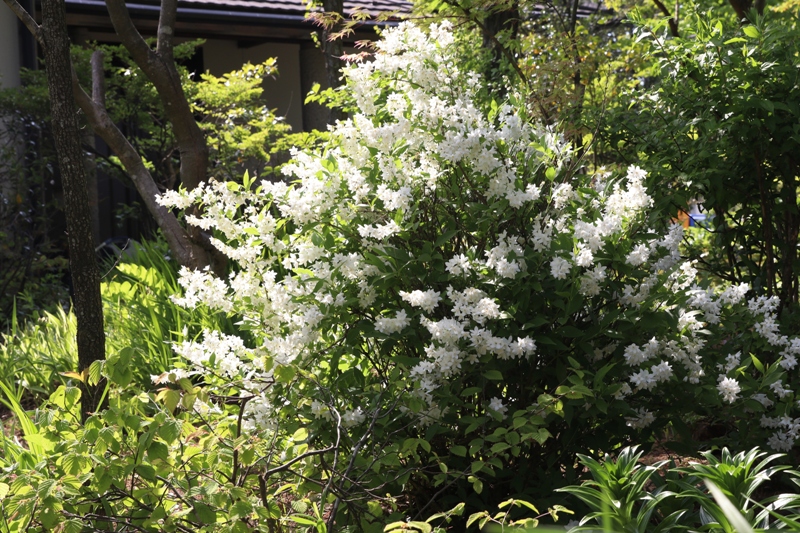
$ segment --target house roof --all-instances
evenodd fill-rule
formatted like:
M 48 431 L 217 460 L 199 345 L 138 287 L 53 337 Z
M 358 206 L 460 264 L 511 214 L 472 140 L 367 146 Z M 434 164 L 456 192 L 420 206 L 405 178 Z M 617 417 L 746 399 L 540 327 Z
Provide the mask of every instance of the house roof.
M 246 39 L 255 38 L 267 38 L 277 40 L 309 40 L 314 23 L 306 18 L 307 4 L 306 0 L 179 0 L 176 35 L 187 37 L 205 37 L 222 36 Z M 96 32 L 112 32 L 104 0 L 66 0 L 67 20 L 70 26 L 88 28 L 88 38 L 103 40 Z M 344 0 L 345 15 L 358 11 L 367 12 L 372 18 L 382 13 L 396 14 L 387 24 L 394 24 L 402 15 L 411 13 L 412 3 L 408 0 Z M 137 27 L 146 34 L 154 34 L 161 4 L 157 0 L 126 0 L 126 5 Z M 387 21 L 379 22 L 373 19 L 360 22 L 352 39 L 356 40 L 375 36 L 372 27 L 386 25 Z
M 179 0 L 179 6 L 242 11 L 269 12 L 287 12 L 303 14 L 307 11 L 307 2 L 303 0 Z M 344 12 L 348 14 L 358 11 L 364 11 L 373 16 L 388 12 L 411 13 L 412 3 L 407 0 L 344 0 Z

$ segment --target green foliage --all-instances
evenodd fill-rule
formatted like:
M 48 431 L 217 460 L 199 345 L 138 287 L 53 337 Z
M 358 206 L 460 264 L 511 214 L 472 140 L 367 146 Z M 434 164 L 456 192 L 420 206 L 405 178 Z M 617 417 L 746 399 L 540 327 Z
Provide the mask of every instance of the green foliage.
M 276 60 L 272 57 L 259 65 L 245 64 L 241 69 L 216 77 L 208 73 L 201 74 L 199 83 L 185 85 L 185 90 L 192 95 L 194 103 L 193 109 L 201 116 L 200 125 L 207 133 L 208 142 L 215 160 L 212 176 L 228 180 L 240 175 L 242 167 L 247 168 L 254 175 L 270 174 L 272 170 L 268 165 L 274 149 L 273 142 L 289 133 L 290 128 L 266 106 L 262 97 L 262 83 L 265 78 L 277 75 Z
M 471 514 L 467 522 L 468 529 L 472 524 L 478 525 L 479 529 L 493 532 L 502 531 L 528 531 L 538 528 L 540 519 L 544 517 L 550 517 L 554 522 L 558 521 L 558 513 L 573 514 L 572 511 L 559 504 L 549 508 L 546 513 L 540 514 L 537 508 L 527 500 L 511 499 L 498 504 L 499 513 L 492 515 L 486 511 Z M 516 509 L 520 509 L 527 514 L 532 513 L 538 516 L 512 519 L 510 514 Z
M 205 424 L 192 426 L 178 408 L 174 416 L 155 399 L 155 393 L 138 393 L 114 372 L 103 372 L 116 391 L 110 396 L 107 409 L 80 425 L 75 409 L 80 395 L 76 387 L 60 387 L 36 413 L 36 427 L 49 452 L 42 455 L 24 454 L 5 457 L 6 465 L 0 478 L 5 493 L 0 500 L 6 532 L 24 531 L 81 530 L 86 527 L 102 529 L 114 524 L 126 524 L 140 531 L 272 531 L 283 513 L 277 498 L 291 494 L 291 487 L 282 486 L 268 478 L 258 463 L 258 458 L 275 452 L 275 443 L 242 433 L 235 421 L 215 425 L 212 432 Z M 297 447 L 287 447 L 280 452 L 292 454 Z
M 4 177 L 0 193 L 0 328 L 8 329 L 12 316 L 33 317 L 34 312 L 68 304 L 66 245 L 61 217 L 58 172 L 49 123 L 49 106 L 46 82 L 43 71 L 22 71 L 22 87 L 0 90 L 0 173 Z M 278 145 L 277 140 L 287 136 L 290 129 L 264 102 L 262 84 L 267 77 L 278 75 L 274 58 L 257 65 L 248 65 L 219 77 L 208 74 L 192 73 L 179 66 L 181 82 L 202 129 L 206 132 L 210 151 L 209 176 L 227 180 L 238 178 L 246 169 L 253 175 L 264 176 L 272 173 L 274 165 L 285 162 L 290 145 L 311 146 L 318 142 L 318 134 L 296 134 Z M 146 166 L 162 189 L 173 189 L 179 185 L 179 150 L 157 92 L 122 46 L 97 46 L 103 53 L 106 77 L 105 102 L 110 115 L 142 157 Z M 98 170 L 128 182 L 124 169 L 116 156 L 94 153 Z M 73 47 L 73 57 L 79 77 L 86 86 L 91 86 L 89 61 L 91 50 Z M 180 64 L 195 54 L 199 41 L 175 46 L 175 58 Z M 119 207 L 116 214 L 118 220 L 140 215 L 138 204 Z M 16 300 L 16 316 L 12 311 Z
M 163 242 L 139 244 L 116 266 L 102 288 L 109 339 L 107 360 L 93 365 L 82 377 L 73 371 L 76 359 L 74 315 L 59 311 L 11 332 L 0 345 L 0 402 L 15 415 L 3 429 L 0 445 L 0 507 L 5 531 L 67 531 L 129 522 L 148 531 L 252 531 L 251 525 L 261 520 L 264 531 L 271 531 L 284 511 L 289 515 L 294 492 L 293 486 L 260 478 L 267 473 L 260 463 L 262 457 L 279 454 L 292 458 L 307 449 L 298 433 L 294 443 L 280 442 L 242 432 L 241 419 L 229 418 L 233 407 L 207 413 L 199 418 L 190 417 L 193 407 L 209 401 L 208 392 L 183 378 L 177 386 L 165 386 L 165 372 L 174 367 L 171 343 L 182 341 L 208 328 L 234 331 L 232 318 L 195 309 L 191 313 L 171 303 L 170 296 L 179 290 L 176 265 L 165 256 L 167 249 Z M 107 408 L 81 425 L 78 407 L 80 396 L 77 382 L 106 383 Z M 19 402 L 31 403 L 32 398 L 39 406 L 33 413 L 25 410 Z M 19 426 L 24 444 L 12 437 Z M 159 378 L 154 391 L 151 374 Z
M 582 485 L 566 487 L 560 490 L 570 493 L 578 497 L 588 505 L 593 512 L 585 517 L 582 521 L 595 520 L 606 530 L 628 533 L 642 533 L 646 531 L 668 531 L 686 511 L 676 511 L 661 520 L 657 529 L 651 527 L 653 515 L 662 499 L 673 494 L 663 489 L 663 485 L 650 493 L 645 490 L 652 477 L 667 462 L 662 462 L 647 467 L 638 463 L 642 453 L 635 448 L 624 448 L 614 460 L 601 463 L 585 455 L 579 455 L 580 462 L 587 468 L 593 477 L 593 481 L 586 481 Z
M 272 143 L 289 132 L 290 127 L 267 106 L 264 100 L 262 84 L 269 77 L 277 76 L 277 66 L 273 57 L 258 65 L 247 64 L 236 70 L 217 77 L 208 73 L 192 73 L 180 65 L 192 56 L 203 41 L 192 41 L 177 45 L 174 51 L 183 89 L 201 128 L 206 132 L 210 153 L 209 176 L 229 180 L 241 175 L 245 169 L 254 175 L 271 174 Z M 156 90 L 122 46 L 103 45 L 95 48 L 103 51 L 104 69 L 107 74 L 106 105 L 114 121 L 122 126 L 132 144 L 142 156 L 157 182 L 167 189 L 175 188 L 179 183 L 179 155 L 177 145 Z M 89 50 L 76 48 L 73 52 L 80 72 L 88 72 Z M 113 156 L 104 162 L 106 169 L 119 175 L 124 174 L 118 160 Z
M 215 229 L 223 251 L 240 266 L 228 279 L 204 272 L 183 272 L 184 294 L 177 301 L 191 307 L 199 302 L 221 311 L 237 310 L 252 341 L 211 332 L 176 349 L 216 396 L 253 396 L 240 414 L 256 428 L 281 440 L 303 428 L 318 454 L 308 460 L 303 476 L 309 491 L 316 484 L 321 505 L 332 491 L 350 518 L 366 511 L 363 502 L 376 494 L 404 495 L 414 523 L 427 513 L 464 502 L 469 511 L 489 508 L 512 495 L 550 506 L 553 488 L 578 480 L 573 454 L 612 450 L 632 440 L 647 440 L 671 426 L 686 449 L 697 448 L 690 423 L 714 417 L 726 429 L 721 439 L 742 447 L 764 443 L 787 450 L 793 444 L 795 396 L 781 387 L 788 379 L 773 339 L 757 321 L 772 319 L 769 301 L 745 302 L 746 287 L 726 287 L 724 295 L 707 294 L 691 265 L 681 263 L 679 226 L 665 235 L 653 230 L 667 217 L 663 210 L 649 210 L 652 201 L 641 185 L 645 172 L 631 166 L 625 178 L 582 172 L 563 137 L 532 121 L 526 101 L 511 94 L 505 103 L 489 100 L 477 75 L 463 71 L 451 48 L 462 44 L 442 26 L 423 30 L 406 26 L 393 33 L 375 61 L 350 68 L 345 75 L 359 112 L 333 129 L 330 141 L 320 151 L 299 154 L 287 170 L 298 178 L 293 186 L 268 182 L 211 183 L 166 199 L 168 205 L 201 205 L 204 210 L 197 226 Z M 631 496 L 625 520 L 647 524 L 649 508 L 637 516 Z
M 0 380 L 13 394 L 17 401 L 28 401 L 32 399 L 36 402 L 46 399 L 55 387 L 68 381 L 61 373 L 74 370 L 77 364 L 76 321 L 73 314 L 58 308 L 53 312 L 43 312 L 20 326 L 14 322 L 9 333 L 3 334 L 0 344 Z
M 700 267 L 719 279 L 750 283 L 764 294 L 779 295 L 784 309 L 798 302 L 797 246 L 799 222 L 796 155 L 800 146 L 800 122 L 796 62 L 800 47 L 800 32 L 796 17 L 770 13 L 743 26 L 708 19 L 701 13 L 682 20 L 685 38 L 669 39 L 663 36 L 663 26 L 643 28 L 640 40 L 648 45 L 650 54 L 658 58 L 662 76 L 654 90 L 630 96 L 630 108 L 613 114 L 601 128 L 600 135 L 607 146 L 629 157 L 640 158 L 652 173 L 652 187 L 670 191 L 659 198 L 661 204 L 674 212 L 698 198 L 712 217 L 708 225 L 710 242 L 692 246 L 688 249 Z
M 590 137 L 570 110 L 586 105 L 590 111 L 639 84 L 630 74 L 645 72 L 648 63 L 632 64 L 648 41 L 620 34 L 624 50 L 604 53 L 602 39 L 581 26 L 562 34 L 544 24 L 510 51 L 540 50 L 520 63 L 530 75 L 545 57 L 557 67 L 503 102 L 479 86 L 476 108 L 464 100 L 468 81 L 434 53 L 411 69 L 372 79 L 357 90 L 311 96 L 374 107 L 317 148 L 315 136 L 301 139 L 319 152 L 300 154 L 291 167 L 304 186 L 286 187 L 249 177 L 196 193 L 227 254 L 243 262 L 226 280 L 201 272 L 177 272 L 163 245 L 144 245 L 115 268 L 103 286 L 110 356 L 79 376 L 74 369 L 74 321 L 63 313 L 16 330 L 0 346 L 2 403 L 14 412 L 24 445 L 4 433 L 0 452 L 0 515 L 8 532 L 128 528 L 140 531 L 383 531 L 441 532 L 463 528 L 527 529 L 567 511 L 552 490 L 562 485 L 591 509 L 578 530 L 656 533 L 684 529 L 730 532 L 781 525 L 797 528 L 800 500 L 794 493 L 763 498 L 758 491 L 786 468 L 770 464 L 778 458 L 760 451 L 704 453 L 704 463 L 682 468 L 641 464 L 638 449 L 623 448 L 614 462 L 589 456 L 672 429 L 677 435 L 676 449 L 693 450 L 692 422 L 714 420 L 725 428 L 720 440 L 742 448 L 768 439 L 773 447 L 793 445 L 795 395 L 774 385 L 796 388 L 775 346 L 754 325 L 754 313 L 743 305 L 724 307 L 721 320 L 700 303 L 703 291 L 686 292 L 694 276 L 665 261 L 671 252 L 654 229 L 684 200 L 696 194 L 686 179 L 664 182 L 677 168 L 674 155 L 710 184 L 734 161 L 732 132 L 793 118 L 790 102 L 776 107 L 769 73 L 780 71 L 785 88 L 788 70 L 770 63 L 781 39 L 762 21 L 730 40 L 718 26 L 702 26 L 693 40 L 655 41 L 667 70 L 660 89 L 664 99 L 634 121 L 613 101 L 614 116 L 626 117 L 643 128 L 641 138 L 619 136 L 617 122 Z M 580 233 L 608 215 L 603 203 L 628 185 L 584 172 L 552 129 L 535 129 L 514 149 L 514 128 L 544 114 L 574 119 L 573 138 L 604 139 L 626 157 L 643 157 L 665 188 L 654 211 L 621 214 L 619 230 L 604 236 L 593 260 L 604 276 L 596 291 L 588 291 L 588 266 L 572 264 L 589 241 Z M 269 152 L 260 144 L 281 128 L 263 108 L 252 107 L 273 64 L 268 63 L 186 84 L 199 113 L 203 113 L 220 163 L 213 171 L 223 178 L 255 160 L 267 172 Z M 141 98 L 141 108 L 119 103 L 120 119 L 155 123 L 159 102 L 133 69 L 118 72 L 131 83 L 113 90 Z M 460 338 L 444 342 L 435 326 L 448 324 L 459 292 L 472 290 L 497 310 L 496 316 L 461 316 Z M 654 360 L 632 364 L 626 351 L 652 342 L 659 347 L 648 357 L 673 363 L 676 371 L 661 386 L 637 385 L 631 374 L 655 368 Z M 512 192 L 536 190 L 530 199 L 513 206 L 509 196 L 482 194 L 499 174 L 479 170 L 483 148 L 510 170 Z M 746 86 L 751 90 L 725 102 L 724 136 L 710 126 L 716 107 L 695 79 Z M 81 426 L 77 414 L 78 381 L 106 382 L 107 405 Z M 142 141 L 150 163 L 168 182 L 175 162 L 169 131 Z M 416 108 L 428 79 L 449 75 L 446 90 L 431 89 L 433 102 L 459 111 L 426 124 Z M 477 349 L 469 331 L 485 330 L 492 343 L 535 341 L 536 349 L 524 357 Z M 433 364 L 432 352 L 458 350 L 461 366 L 426 385 L 424 363 Z M 675 151 L 651 122 L 677 107 Z M 628 260 L 638 244 L 663 253 L 642 266 Z M 423 310 L 407 296 L 430 288 L 437 304 Z M 475 146 L 455 128 L 465 116 L 477 117 L 463 133 L 482 132 Z M 392 209 L 390 194 L 403 186 L 413 201 Z M 381 320 L 397 320 L 401 311 L 409 323 L 395 331 L 380 329 Z M 702 373 L 678 369 L 684 348 Z M 587 82 L 585 96 L 566 83 L 576 73 Z M 722 399 L 722 380 L 737 384 L 731 399 Z M 394 223 L 398 229 L 385 238 L 367 235 Z M 22 407 L 32 393 L 41 405 L 33 414 Z M 499 260 L 522 268 L 500 276 Z M 452 146 L 474 152 L 460 158 L 441 147 Z M 463 273 L 444 265 L 463 255 Z M 564 276 L 553 273 L 558 258 L 569 264 Z M 357 184 L 391 188 L 363 193 Z M 774 179 L 775 199 L 786 185 Z M 128 60 L 117 54 L 113 69 Z M 586 471 L 593 479 L 577 486 Z M 624 302 L 629 292 L 642 299 Z

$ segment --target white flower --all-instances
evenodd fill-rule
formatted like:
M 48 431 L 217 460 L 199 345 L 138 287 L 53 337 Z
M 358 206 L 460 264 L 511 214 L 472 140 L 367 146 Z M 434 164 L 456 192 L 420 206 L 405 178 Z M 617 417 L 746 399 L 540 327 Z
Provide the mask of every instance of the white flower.
M 785 432 L 775 432 L 768 440 L 768 445 L 772 448 L 777 451 L 783 452 L 787 452 L 791 450 L 793 446 L 795 438 L 793 438 Z
M 729 372 L 736 368 L 740 364 L 741 351 L 737 352 L 738 353 L 726 355 L 726 363 L 724 367 L 725 374 Z
M 408 319 L 407 314 L 405 310 L 401 310 L 396 313 L 395 318 L 383 317 L 383 316 L 376 319 L 375 326 L 376 330 L 386 335 L 390 335 L 399 332 L 410 324 L 410 319 Z
M 441 298 L 440 293 L 432 290 L 423 291 L 417 290 L 410 292 L 400 291 L 401 298 L 412 306 L 421 308 L 428 313 L 433 312 L 434 308 L 438 305 Z
M 643 408 L 639 408 L 635 410 L 637 416 L 633 417 L 626 417 L 626 424 L 630 427 L 634 429 L 640 429 L 648 426 L 654 422 L 655 420 L 653 413 Z
M 724 400 L 729 403 L 733 403 L 737 398 L 738 394 L 742 391 L 736 379 L 725 377 L 720 380 L 720 381 L 717 387 Z
M 493 411 L 499 414 L 504 419 L 508 410 L 508 407 L 504 405 L 501 399 L 494 396 L 489 402 L 488 409 Z
M 788 395 L 792 393 L 792 390 L 786 389 L 780 381 L 776 381 L 769 386 L 775 393 L 779 398 L 783 398 Z
M 551 270 L 551 274 L 557 279 L 565 279 L 569 273 L 571 266 L 570 262 L 563 258 L 559 257 L 555 257 L 550 264 Z
M 775 403 L 767 397 L 766 394 L 758 393 L 759 394 L 754 394 L 750 397 L 763 405 L 766 409 L 771 406 Z
M 467 275 L 470 271 L 470 260 L 463 254 L 454 255 L 450 260 L 448 260 L 445 266 L 445 270 L 452 275 L 456 276 Z
M 579 291 L 582 294 L 589 297 L 598 295 L 601 290 L 600 284 L 605 280 L 607 267 L 602 265 L 598 265 L 581 277 L 581 283 Z
M 356 410 L 348 410 L 341 416 L 342 422 L 342 427 L 349 428 L 355 426 L 362 423 L 366 420 L 366 415 L 359 406 Z
M 573 251 L 573 259 L 575 262 L 575 264 L 581 267 L 589 267 L 593 265 L 594 257 L 592 251 L 583 244 L 582 243 L 578 245 L 577 251 Z
M 561 209 L 573 198 L 574 194 L 573 188 L 571 184 L 567 183 L 562 183 L 557 186 L 554 191 L 552 200 L 556 209 Z
M 648 261 L 650 253 L 650 247 L 644 244 L 638 244 L 633 250 L 626 258 L 626 263 L 627 263 L 633 266 L 639 266 L 646 263 Z

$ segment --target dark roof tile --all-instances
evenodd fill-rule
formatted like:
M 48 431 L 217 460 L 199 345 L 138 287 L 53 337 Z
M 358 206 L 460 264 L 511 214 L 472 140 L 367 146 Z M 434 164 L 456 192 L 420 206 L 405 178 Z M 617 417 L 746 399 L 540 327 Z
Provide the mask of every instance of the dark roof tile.
M 307 3 L 302 0 L 180 0 L 179 5 L 187 7 L 222 8 L 227 10 L 269 12 L 299 13 L 304 14 L 307 9 Z M 392 12 L 405 13 L 410 13 L 412 8 L 411 2 L 407 0 L 344 0 L 345 13 L 351 13 L 356 10 L 365 11 L 374 16 L 380 13 Z

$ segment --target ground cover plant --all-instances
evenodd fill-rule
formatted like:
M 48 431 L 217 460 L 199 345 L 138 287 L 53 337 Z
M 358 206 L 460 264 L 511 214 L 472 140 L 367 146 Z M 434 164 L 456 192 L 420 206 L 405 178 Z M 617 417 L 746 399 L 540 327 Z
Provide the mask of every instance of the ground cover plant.
M 679 524 L 674 501 L 648 487 L 655 470 L 638 466 L 636 451 L 622 451 L 617 462 L 597 463 L 588 457 L 617 450 L 629 442 L 646 442 L 667 428 L 690 450 L 696 420 L 722 425 L 726 442 L 737 448 L 759 446 L 790 452 L 797 436 L 794 364 L 800 341 L 782 333 L 777 323 L 778 299 L 756 295 L 747 284 L 707 284 L 680 254 L 681 226 L 659 230 L 665 217 L 645 187 L 647 172 L 632 164 L 614 173 L 587 170 L 558 131 L 532 119 L 523 94 L 494 101 L 477 74 L 461 69 L 458 42 L 449 23 L 422 28 L 408 23 L 386 33 L 372 60 L 344 70 L 354 113 L 334 127 L 322 151 L 297 151 L 285 171 L 293 183 L 245 178 L 240 182 L 215 182 L 161 196 L 163 205 L 186 211 L 186 221 L 214 235 L 212 243 L 231 260 L 229 276 L 185 268 L 173 279 L 159 255 L 118 269 L 122 276 L 106 286 L 107 299 L 119 298 L 120 337 L 138 344 L 120 345 L 83 375 L 71 374 L 36 412 L 35 423 L 20 423 L 26 447 L 11 437 L 3 438 L 0 497 L 7 530 L 228 531 L 336 531 L 429 530 L 450 518 L 454 529 L 517 522 L 517 513 L 557 515 L 566 500 L 552 490 L 567 485 L 595 509 L 583 523 L 609 516 L 603 507 L 613 476 L 622 488 L 608 503 L 622 502 L 615 524 L 627 531 Z M 677 471 L 674 490 L 722 524 L 698 482 L 708 477 L 761 527 L 765 516 L 744 498 L 759 481 L 777 471 L 755 451 L 741 455 L 705 456 L 711 467 Z M 80 424 L 78 379 L 104 387 L 107 407 Z M 734 489 L 724 483 L 726 468 L 747 478 Z M 596 481 L 576 488 L 585 467 Z M 27 420 L 12 392 L 7 404 Z

